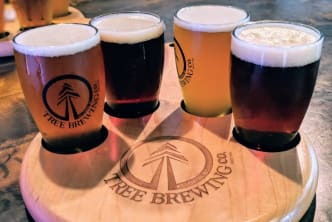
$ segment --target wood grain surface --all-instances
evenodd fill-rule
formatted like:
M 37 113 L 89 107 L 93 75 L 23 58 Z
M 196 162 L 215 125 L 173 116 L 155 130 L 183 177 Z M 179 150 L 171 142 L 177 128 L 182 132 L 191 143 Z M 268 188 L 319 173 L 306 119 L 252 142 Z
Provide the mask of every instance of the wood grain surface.
M 69 155 L 54 154 L 41 147 L 41 137 L 39 133 L 31 143 L 23 160 L 20 178 L 20 185 L 22 196 L 29 211 L 36 221 L 112 221 L 116 222 L 147 221 L 211 222 L 224 221 L 299 221 L 309 206 L 315 194 L 318 177 L 318 166 L 315 152 L 302 133 L 301 143 L 296 147 L 284 152 L 268 153 L 251 150 L 237 143 L 233 138 L 231 132 L 233 125 L 232 114 L 223 117 L 209 118 L 196 117 L 185 112 L 180 108 L 181 96 L 174 60 L 173 48 L 166 45 L 166 57 L 160 96 L 160 107 L 152 114 L 141 118 L 129 119 L 120 119 L 104 114 L 104 124 L 110 133 L 104 143 L 90 151 Z

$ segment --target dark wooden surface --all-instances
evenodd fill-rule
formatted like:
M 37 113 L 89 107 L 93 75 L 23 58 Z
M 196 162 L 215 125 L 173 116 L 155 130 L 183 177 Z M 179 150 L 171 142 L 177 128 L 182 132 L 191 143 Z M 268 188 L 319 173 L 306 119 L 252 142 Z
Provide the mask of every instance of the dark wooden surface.
M 313 1 L 301 0 L 265 0 L 247 1 L 241 0 L 227 1 L 208 0 L 203 3 L 217 3 L 237 6 L 247 10 L 251 15 L 252 20 L 272 19 L 296 21 L 315 26 L 325 34 L 325 39 L 319 74 L 312 101 L 301 128 L 303 132 L 307 134 L 317 153 L 320 170 L 320 174 L 316 196 L 316 204 L 312 204 L 310 212 L 304 217 L 303 221 L 311 221 L 313 216 L 315 222 L 332 221 L 332 198 L 331 194 L 332 186 L 332 148 L 332 74 L 332 0 L 317 0 Z M 18 178 L 21 162 L 26 148 L 37 132 L 36 128 L 27 108 L 15 73 L 11 72 L 0 73 L 0 200 L 0 221 L 27 221 L 23 202 L 19 191 Z M 194 3 L 198 1 L 188 0 L 161 0 L 91 0 L 79 3 L 75 7 L 82 11 L 89 18 L 110 11 L 137 10 L 146 10 L 155 12 L 163 17 L 167 26 L 166 35 L 166 41 L 172 41 L 173 30 L 172 25 L 174 12 L 179 8 L 189 3 Z M 0 66 L 4 64 L 0 62 Z

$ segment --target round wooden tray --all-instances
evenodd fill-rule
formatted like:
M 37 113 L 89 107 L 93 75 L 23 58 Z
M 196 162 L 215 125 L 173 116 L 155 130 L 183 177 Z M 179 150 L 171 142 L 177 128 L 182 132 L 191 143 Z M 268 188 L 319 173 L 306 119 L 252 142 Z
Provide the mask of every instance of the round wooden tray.
M 233 221 L 299 221 L 308 208 L 315 194 L 318 177 L 318 165 L 314 149 L 303 135 L 300 143 L 297 147 L 284 152 L 268 153 L 251 150 L 237 143 L 233 138 L 231 133 L 233 125 L 232 115 L 215 118 L 202 118 L 188 114 L 180 108 L 181 94 L 178 84 L 174 61 L 173 48 L 166 47 L 166 62 L 160 97 L 160 108 L 152 114 L 141 118 L 131 119 L 121 119 L 104 115 L 104 125 L 109 129 L 109 136 L 103 144 L 87 152 L 68 155 L 54 154 L 41 147 L 41 134 L 37 135 L 30 145 L 23 160 L 20 179 L 20 186 L 23 198 L 28 210 L 36 221 L 112 221 L 116 222 L 129 221 L 187 221 L 208 222 Z

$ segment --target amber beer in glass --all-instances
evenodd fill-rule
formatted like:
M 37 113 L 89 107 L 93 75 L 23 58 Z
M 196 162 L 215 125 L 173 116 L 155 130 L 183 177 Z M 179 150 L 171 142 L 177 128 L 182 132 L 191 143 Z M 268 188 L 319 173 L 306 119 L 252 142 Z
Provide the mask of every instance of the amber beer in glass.
M 24 29 L 31 28 L 39 26 L 47 25 L 51 23 L 53 18 L 52 13 L 52 4 L 51 0 L 11 0 L 11 2 L 16 12 L 17 18 L 19 22 L 21 28 Z
M 105 90 L 105 76 L 101 49 L 100 46 L 100 36 L 98 30 L 89 25 L 79 24 L 59 24 L 40 27 L 22 32 L 15 37 L 13 41 L 18 74 L 25 98 L 30 111 L 35 122 L 43 137 L 43 144 L 49 149 L 56 152 L 65 153 L 86 150 L 98 145 L 105 137 L 102 125 Z
M 179 81 L 182 89 L 184 105 L 185 110 L 193 114 L 201 116 L 216 116 L 228 114 L 231 110 L 230 90 L 229 86 L 230 76 L 230 55 L 231 33 L 235 26 L 242 24 L 248 21 L 249 17 L 248 13 L 241 9 L 229 6 L 213 5 L 195 5 L 184 7 L 177 11 L 174 17 L 174 36 L 176 63 Z
M 103 52 L 106 75 L 106 100 L 105 111 L 112 116 L 127 118 L 144 116 L 151 113 L 156 110 L 159 104 L 159 92 L 162 76 L 164 61 L 164 31 L 165 27 L 163 22 L 159 16 L 148 12 L 121 12 L 102 15 L 93 19 L 90 24 L 98 28 L 101 34 L 101 44 Z
M 279 21 L 261 21 L 238 27 L 232 32 L 231 65 L 231 93 L 235 126 L 233 133 L 235 138 L 241 143 L 249 147 L 265 151 L 279 151 L 288 149 L 296 146 L 300 139 L 298 131 L 310 102 L 314 88 L 319 66 L 323 40 L 323 36 L 316 28 L 301 24 Z

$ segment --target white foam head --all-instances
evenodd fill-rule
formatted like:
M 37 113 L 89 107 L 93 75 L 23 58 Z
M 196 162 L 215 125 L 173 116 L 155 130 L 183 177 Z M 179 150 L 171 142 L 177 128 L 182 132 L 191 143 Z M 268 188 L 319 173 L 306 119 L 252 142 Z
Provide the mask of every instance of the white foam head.
M 303 66 L 314 62 L 320 59 L 323 40 L 323 35 L 315 28 L 302 24 L 279 21 L 261 21 L 247 24 L 236 28 L 233 32 L 231 50 L 234 55 L 242 60 L 260 65 L 274 67 L 294 67 Z
M 233 30 L 237 26 L 249 21 L 250 17 L 248 13 L 241 9 L 230 6 L 214 5 L 195 5 L 182 8 L 175 13 L 174 19 L 174 23 L 179 26 L 185 29 L 202 32 L 228 32 Z
M 159 16 L 150 13 L 138 12 L 123 12 L 119 13 L 113 13 L 100 16 L 95 18 L 91 20 L 90 24 L 96 27 L 100 32 L 102 41 L 122 44 L 123 43 L 132 44 L 149 40 L 159 37 L 165 31 L 165 26 L 163 22 Z
M 14 39 L 13 43 L 14 49 L 20 52 L 20 53 L 37 56 L 54 57 L 60 56 L 71 55 L 75 54 L 79 52 L 87 50 L 97 45 L 100 41 L 100 36 L 98 30 L 91 26 L 82 24 L 57 24 L 55 25 L 51 25 L 35 28 L 21 33 L 17 35 Z

